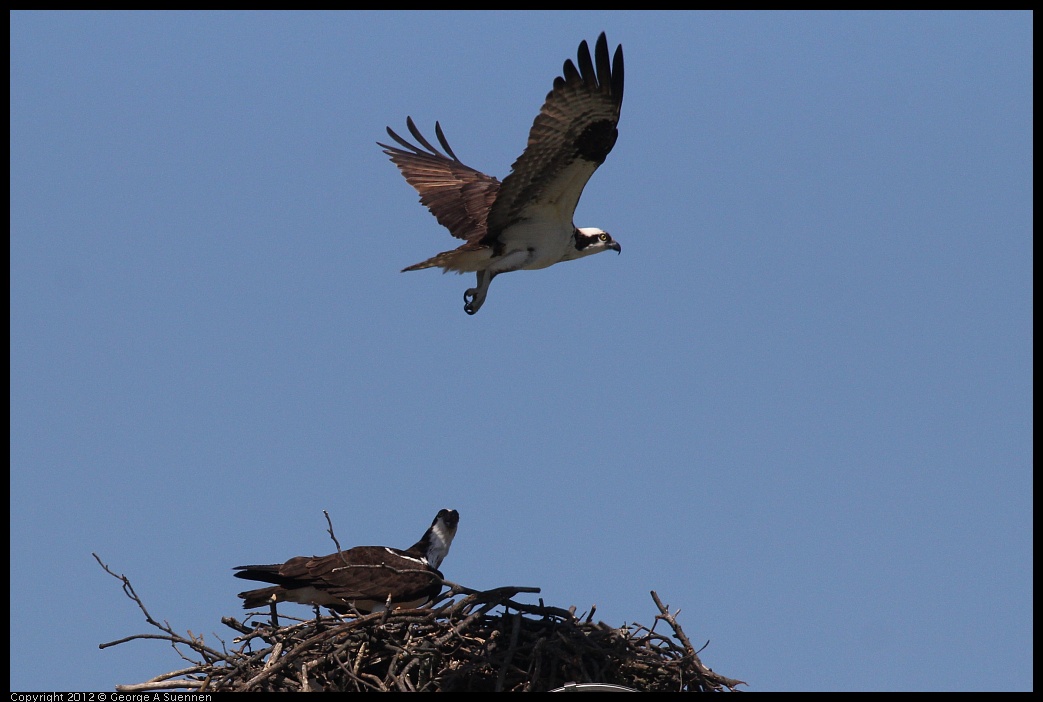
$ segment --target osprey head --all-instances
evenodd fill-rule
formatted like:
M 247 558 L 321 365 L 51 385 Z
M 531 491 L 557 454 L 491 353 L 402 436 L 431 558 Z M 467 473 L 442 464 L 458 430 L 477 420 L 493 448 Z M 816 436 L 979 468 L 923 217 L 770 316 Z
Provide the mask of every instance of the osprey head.
M 614 250 L 621 254 L 621 245 L 614 240 L 610 234 L 599 228 L 587 228 L 576 228 L 573 235 L 573 250 L 568 251 L 565 260 L 572 260 L 608 250 Z
M 439 568 L 442 561 L 448 553 L 452 542 L 456 534 L 459 520 L 459 515 L 456 510 L 448 509 L 442 509 L 438 513 L 424 538 L 427 541 L 424 556 L 429 564 L 435 569 Z

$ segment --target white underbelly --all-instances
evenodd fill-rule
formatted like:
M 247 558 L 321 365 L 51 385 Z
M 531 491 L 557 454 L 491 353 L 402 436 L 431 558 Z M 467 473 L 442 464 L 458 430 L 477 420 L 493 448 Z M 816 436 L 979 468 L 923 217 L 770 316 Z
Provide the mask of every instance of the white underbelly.
M 531 220 L 517 223 L 507 230 L 502 238 L 507 244 L 502 256 L 494 262 L 493 269 L 497 272 L 512 270 L 532 270 L 545 268 L 562 261 L 571 242 L 573 230 L 571 225 L 567 228 L 557 224 L 551 225 L 545 220 Z

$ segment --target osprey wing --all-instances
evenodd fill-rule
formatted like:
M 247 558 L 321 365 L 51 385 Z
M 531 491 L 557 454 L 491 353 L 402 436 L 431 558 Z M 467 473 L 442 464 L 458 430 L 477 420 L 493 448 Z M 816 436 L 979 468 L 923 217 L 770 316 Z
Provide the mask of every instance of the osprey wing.
M 480 241 L 487 233 L 487 216 L 500 188 L 500 181 L 462 163 L 449 146 L 439 124 L 435 125 L 436 136 L 445 153 L 441 152 L 427 141 L 409 116 L 407 127 L 419 146 L 413 144 L 401 137 L 388 127 L 387 132 L 402 148 L 378 143 L 407 180 L 420 194 L 420 201 L 453 236 L 471 242 Z
M 368 600 L 383 604 L 390 595 L 393 604 L 431 599 L 440 592 L 442 585 L 441 573 L 417 559 L 401 554 L 397 550 L 374 547 L 364 547 L 367 551 L 363 554 L 353 554 L 349 564 L 339 563 L 323 575 L 324 587 L 331 595 L 347 601 Z
M 578 67 L 570 60 L 564 61 L 563 76 L 557 78 L 530 130 L 527 146 L 502 184 L 489 216 L 488 228 L 490 237 L 494 237 L 511 224 L 525 217 L 528 209 L 554 207 L 561 221 L 571 226 L 573 213 L 586 183 L 614 146 L 623 95 L 624 67 L 622 48 L 618 46 L 610 62 L 606 36 L 602 32 L 596 43 L 593 61 L 586 40 L 580 44 L 577 56 Z

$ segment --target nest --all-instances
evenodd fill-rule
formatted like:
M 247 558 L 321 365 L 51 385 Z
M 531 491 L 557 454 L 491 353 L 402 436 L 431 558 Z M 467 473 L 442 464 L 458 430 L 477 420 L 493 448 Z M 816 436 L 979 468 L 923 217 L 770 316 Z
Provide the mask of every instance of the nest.
M 561 689 L 593 690 L 605 685 L 637 691 L 733 691 L 744 682 L 719 675 L 704 665 L 676 619 L 654 591 L 650 594 L 659 612 L 650 628 L 636 623 L 616 628 L 593 620 L 594 609 L 578 617 L 574 610 L 515 602 L 517 594 L 539 592 L 538 588 L 504 587 L 479 592 L 446 581 L 447 590 L 431 607 L 385 611 L 356 617 L 320 616 L 307 620 L 282 618 L 290 622 L 282 626 L 273 606 L 270 616 L 251 614 L 242 621 L 226 616 L 221 622 L 236 633 L 229 645 L 219 638 L 220 649 L 206 644 L 202 636 L 181 635 L 151 617 L 126 577 L 115 573 L 99 560 L 104 569 L 122 582 L 124 591 L 139 606 L 149 624 L 163 631 L 162 635 L 142 634 L 99 645 L 102 649 L 140 638 L 168 640 L 189 665 L 142 683 L 115 686 L 119 692 L 149 692 L 162 690 L 280 692 L 325 691 L 547 691 Z

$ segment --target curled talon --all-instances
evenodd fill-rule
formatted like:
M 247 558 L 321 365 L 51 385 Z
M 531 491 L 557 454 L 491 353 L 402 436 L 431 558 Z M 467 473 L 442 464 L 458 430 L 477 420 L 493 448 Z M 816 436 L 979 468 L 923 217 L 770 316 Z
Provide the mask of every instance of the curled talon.
M 465 303 L 464 310 L 469 315 L 474 315 L 481 307 L 484 302 L 485 295 L 481 289 L 477 288 L 470 288 L 465 291 L 464 296 Z

